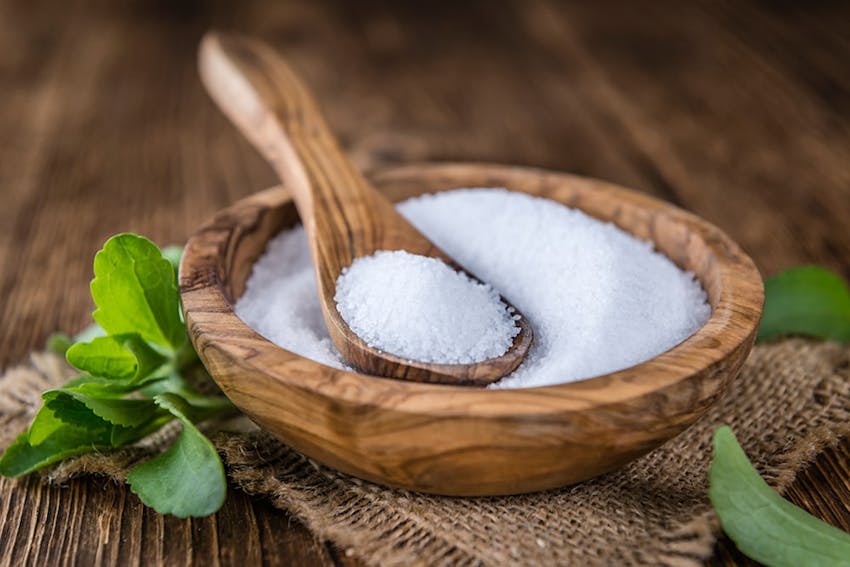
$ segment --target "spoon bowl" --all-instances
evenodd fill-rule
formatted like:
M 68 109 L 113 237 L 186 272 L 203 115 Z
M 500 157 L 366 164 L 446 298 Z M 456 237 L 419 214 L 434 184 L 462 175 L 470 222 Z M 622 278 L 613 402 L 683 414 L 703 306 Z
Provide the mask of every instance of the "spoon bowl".
M 694 273 L 705 289 L 713 311 L 707 323 L 679 345 L 634 367 L 586 380 L 536 388 L 493 390 L 385 379 L 332 368 L 280 348 L 255 332 L 234 314 L 234 303 L 242 294 L 254 263 L 273 236 L 299 221 L 289 189 L 275 188 L 253 195 L 220 212 L 189 240 L 181 263 L 180 282 L 184 313 L 192 342 L 219 387 L 253 421 L 286 444 L 335 469 L 382 484 L 437 494 L 475 496 L 523 493 L 567 485 L 613 470 L 671 439 L 704 414 L 738 373 L 752 346 L 762 311 L 763 289 L 761 277 L 749 257 L 719 229 L 693 215 L 654 198 L 596 180 L 526 168 L 481 165 L 449 164 L 409 166 L 377 173 L 371 181 L 394 202 L 429 192 L 466 187 L 502 187 L 543 197 L 574 207 L 651 242 L 680 267 Z

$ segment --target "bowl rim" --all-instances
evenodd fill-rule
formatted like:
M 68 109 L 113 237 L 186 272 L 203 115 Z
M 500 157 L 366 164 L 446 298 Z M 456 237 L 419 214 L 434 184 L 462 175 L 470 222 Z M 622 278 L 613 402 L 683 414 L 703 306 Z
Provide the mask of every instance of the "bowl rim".
M 362 407 L 405 412 L 426 413 L 434 417 L 467 416 L 514 419 L 518 416 L 579 411 L 617 403 L 659 392 L 691 377 L 723 366 L 723 362 L 740 348 L 749 348 L 755 338 L 763 306 L 763 280 L 754 263 L 731 238 L 715 226 L 693 214 L 657 198 L 598 179 L 535 168 L 482 163 L 449 162 L 412 164 L 378 170 L 369 177 L 378 185 L 407 180 L 424 173 L 445 178 L 449 186 L 453 177 L 507 178 L 529 176 L 541 178 L 544 184 L 580 183 L 666 216 L 697 234 L 714 255 L 721 289 L 708 321 L 687 338 L 666 351 L 639 364 L 610 373 L 566 383 L 523 388 L 495 389 L 402 381 L 337 369 L 293 353 L 271 342 L 241 320 L 224 292 L 223 283 L 228 280 L 218 259 L 199 253 L 220 238 L 229 243 L 227 236 L 237 228 L 238 211 L 257 210 L 277 206 L 289 200 L 289 191 L 278 185 L 246 197 L 219 211 L 189 238 L 179 268 L 181 303 L 190 338 L 196 347 L 203 337 L 216 337 L 214 346 L 236 365 L 259 372 L 291 387 Z M 246 357 L 237 342 L 247 339 L 251 340 L 252 356 Z M 217 338 L 232 331 L 239 330 L 239 341 L 229 342 Z M 212 307 L 216 317 L 195 317 L 201 311 L 210 312 Z M 484 182 L 480 187 L 495 186 Z

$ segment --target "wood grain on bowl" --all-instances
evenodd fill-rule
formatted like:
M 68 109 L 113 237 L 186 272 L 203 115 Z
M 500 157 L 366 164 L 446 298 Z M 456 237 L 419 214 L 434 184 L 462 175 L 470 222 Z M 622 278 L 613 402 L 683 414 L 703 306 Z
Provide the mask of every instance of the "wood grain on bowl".
M 289 192 L 282 188 L 273 188 L 243 200 L 221 212 L 189 240 L 180 269 L 181 294 L 191 339 L 211 374 L 233 402 L 263 428 L 310 457 L 342 471 L 383 484 L 448 495 L 489 495 L 528 492 L 574 483 L 617 468 L 671 438 L 701 416 L 737 374 L 754 341 L 763 302 L 762 278 L 747 255 L 720 230 L 691 214 L 656 199 L 600 181 L 533 169 L 483 165 L 448 164 L 409 166 L 379 174 L 373 182 L 393 200 L 454 188 L 500 186 L 552 199 L 614 223 L 638 237 L 648 239 L 682 268 L 694 272 L 706 289 L 713 312 L 708 322 L 689 338 L 663 354 L 631 368 L 579 382 L 535 388 L 496 391 L 391 380 L 329 368 L 276 346 L 245 325 L 233 312 L 233 303 L 241 294 L 254 261 L 262 254 L 269 239 L 298 220 Z

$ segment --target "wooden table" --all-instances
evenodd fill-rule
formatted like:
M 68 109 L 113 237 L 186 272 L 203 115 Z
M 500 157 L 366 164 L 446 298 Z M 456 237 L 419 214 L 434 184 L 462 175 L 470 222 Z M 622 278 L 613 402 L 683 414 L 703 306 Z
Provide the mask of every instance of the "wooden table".
M 198 38 L 210 26 L 254 33 L 280 46 L 308 80 L 348 149 L 365 168 L 424 160 L 475 160 L 533 165 L 600 177 L 646 191 L 694 211 L 730 232 L 753 256 L 765 274 L 801 263 L 820 263 L 850 277 L 850 60 L 849 10 L 839 2 L 638 2 L 566 3 L 554 1 L 269 1 L 252 3 L 149 0 L 128 2 L 0 0 L 0 317 L 0 367 L 21 361 L 54 330 L 80 328 L 88 319 L 92 254 L 110 234 L 131 229 L 163 243 L 180 242 L 213 211 L 274 181 L 270 171 L 209 103 L 193 69 Z M 286 514 L 235 491 L 217 516 L 199 520 L 166 519 L 144 508 L 125 487 L 90 477 L 62 487 L 44 487 L 36 480 L 0 481 L 0 565 L 109 564 L 144 565 L 353 564 Z M 789 497 L 824 518 L 850 531 L 850 442 L 825 453 L 797 480 Z M 743 561 L 727 540 L 719 544 L 714 563 Z

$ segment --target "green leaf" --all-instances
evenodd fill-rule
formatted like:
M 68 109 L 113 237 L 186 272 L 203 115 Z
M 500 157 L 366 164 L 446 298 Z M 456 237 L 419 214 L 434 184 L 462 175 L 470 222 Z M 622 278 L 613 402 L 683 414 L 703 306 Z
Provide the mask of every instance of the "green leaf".
M 749 461 L 729 427 L 723 426 L 716 430 L 714 436 L 714 452 L 710 472 L 710 498 L 724 530 L 742 552 L 752 559 L 769 565 L 794 567 L 804 565 L 850 566 L 850 535 L 823 522 L 787 501 L 767 485 Z
M 104 336 L 105 332 L 98 324 L 93 323 L 75 336 L 71 337 L 65 333 L 61 332 L 54 333 L 47 338 L 46 349 L 51 352 L 64 356 L 69 348 L 74 344 L 80 342 L 87 342 L 97 337 Z
M 109 424 L 95 414 L 81 402 L 60 391 L 53 390 L 42 393 L 44 404 L 31 425 L 29 431 L 29 440 L 32 445 L 40 445 L 56 431 L 70 425 L 76 429 L 89 432 L 90 437 L 108 441 L 111 428 Z
M 158 407 L 152 400 L 142 399 L 97 398 L 72 390 L 65 390 L 71 397 L 82 404 L 98 417 L 114 425 L 119 425 L 125 427 L 136 427 L 151 420 L 159 412 Z
M 174 245 L 170 245 L 162 248 L 161 252 L 162 256 L 168 260 L 172 265 L 176 275 L 179 270 L 179 266 L 182 256 L 184 248 L 182 246 Z
M 75 344 L 68 349 L 66 356 L 69 363 L 78 369 L 96 376 L 124 380 L 136 381 L 149 375 L 168 360 L 152 348 L 136 332 L 96 338 L 89 342 Z
M 27 441 L 36 446 L 66 424 L 62 420 L 58 418 L 52 410 L 44 403 L 33 420 L 28 431 Z
M 73 388 L 73 390 L 93 397 L 113 398 L 122 396 L 140 389 L 152 382 L 163 379 L 162 376 L 153 375 L 137 382 L 133 382 L 93 376 L 87 375 L 82 375 L 66 383 L 63 389 L 68 389 Z
M 227 491 L 223 465 L 214 447 L 192 423 L 237 411 L 226 397 L 198 395 L 179 372 L 193 369 L 200 361 L 187 338 L 180 310 L 177 275 L 182 248 L 169 246 L 161 252 L 152 242 L 134 234 L 121 234 L 109 239 L 95 257 L 91 292 L 95 303 L 94 324 L 75 337 L 56 333 L 48 341 L 51 350 L 65 355 L 69 363 L 85 373 L 42 395 L 44 403 L 29 428 L 0 457 L 0 475 L 20 476 L 69 457 L 88 452 L 122 446 L 142 439 L 176 418 L 182 422 L 182 431 L 173 445 L 161 455 L 135 468 L 127 479 L 132 489 L 145 503 L 161 512 L 183 517 L 209 515 L 221 507 Z
M 114 426 L 111 433 L 110 442 L 113 447 L 118 447 L 135 442 L 157 431 L 163 426 L 173 420 L 174 416 L 167 412 L 162 413 L 157 413 L 149 420 L 134 427 L 128 427 Z
M 762 340 L 783 334 L 799 334 L 840 341 L 850 341 L 850 290 L 845 282 L 837 275 L 823 268 L 811 266 L 789 269 L 777 275 L 767 278 L 765 282 L 765 307 L 757 339 Z
M 180 319 L 179 298 L 172 265 L 152 242 L 140 236 L 132 234 L 120 234 L 109 239 L 95 256 L 94 265 L 95 277 L 91 283 L 91 293 L 97 308 L 93 314 L 94 319 L 111 335 L 137 333 L 145 340 L 175 350 L 179 349 L 186 340 L 185 329 Z
M 74 343 L 73 339 L 65 333 L 59 332 L 50 335 L 47 340 L 46 345 L 46 350 L 59 355 L 65 355 L 67 351 Z
M 73 344 L 66 352 L 66 358 L 69 364 L 82 371 L 94 375 L 116 379 L 132 379 L 137 373 L 139 366 L 137 359 L 133 352 L 124 346 L 124 339 L 130 336 L 126 335 L 115 335 L 97 338 L 90 342 Z
M 69 457 L 108 447 L 108 444 L 100 444 L 101 437 L 93 437 L 87 431 L 65 425 L 51 433 L 47 438 L 37 445 L 30 444 L 27 433 L 21 434 L 13 444 L 7 448 L 0 459 L 0 475 L 8 477 L 15 477 L 24 475 Z
M 190 418 L 195 423 L 203 421 L 213 416 L 221 416 L 239 412 L 228 398 L 222 395 L 216 396 L 208 396 L 197 393 L 180 373 L 173 372 L 162 381 L 152 384 L 144 389 L 145 394 L 155 398 L 158 394 L 169 393 L 179 396 L 189 406 Z
M 192 423 L 188 417 L 193 410 L 183 399 L 175 395 L 166 393 L 155 396 L 155 402 L 181 420 L 183 430 L 176 442 L 164 453 L 138 466 L 131 471 L 127 479 L 133 492 L 147 505 L 164 514 L 172 514 L 179 517 L 196 517 L 209 515 L 217 511 L 223 503 L 226 495 L 226 482 L 223 465 L 213 445 Z
M 63 391 L 49 391 L 44 394 L 45 403 L 36 416 L 29 430 L 20 436 L 4 453 L 0 461 L 0 476 L 18 476 L 29 473 L 69 457 L 97 450 L 104 450 L 134 442 L 152 433 L 174 418 L 170 413 L 161 409 L 152 400 L 111 400 L 119 402 L 143 402 L 150 405 L 143 410 L 151 417 L 141 422 L 139 408 L 133 408 L 132 419 L 127 419 L 127 408 L 122 408 L 125 423 L 133 422 L 135 426 L 125 426 L 113 424 L 100 417 L 82 402 Z M 105 400 L 94 400 L 101 405 Z M 107 411 L 115 411 L 114 407 Z
M 151 424 L 158 423 L 160 427 L 172 419 L 172 415 L 158 406 L 152 399 L 131 399 L 99 398 L 86 395 L 71 389 L 49 390 L 42 395 L 46 403 L 30 427 L 29 438 L 31 444 L 38 445 L 58 428 L 67 425 L 88 431 L 99 439 L 102 444 L 115 447 L 137 440 L 154 431 Z
M 64 422 L 55 415 L 45 402 L 33 422 L 29 431 L 21 434 L 13 444 L 7 448 L 0 459 L 0 476 L 20 476 L 69 457 L 110 446 L 110 432 L 103 425 L 89 428 L 80 427 Z

